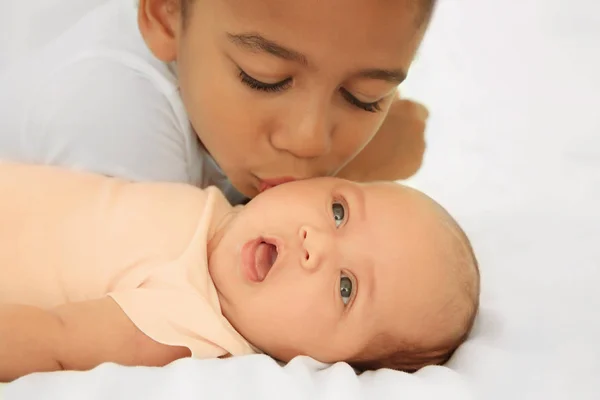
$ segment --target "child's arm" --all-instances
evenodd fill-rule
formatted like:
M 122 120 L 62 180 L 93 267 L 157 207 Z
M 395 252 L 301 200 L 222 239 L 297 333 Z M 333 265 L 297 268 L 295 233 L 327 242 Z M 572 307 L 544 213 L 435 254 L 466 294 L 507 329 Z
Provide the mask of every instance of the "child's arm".
M 338 173 L 338 177 L 360 182 L 376 181 L 380 180 L 391 181 L 409 178 L 418 171 L 422 163 L 425 146 L 424 136 L 428 111 L 423 105 L 407 100 L 398 99 L 392 105 L 387 116 L 375 137 L 349 164 Z
M 20 305 L 0 305 L 0 382 L 11 381 L 29 373 L 62 370 L 88 370 L 107 361 L 125 365 L 162 366 L 191 354 L 187 348 L 163 345 L 153 340 L 140 331 L 129 319 L 112 298 L 107 297 L 102 299 L 69 304 L 50 310 Z

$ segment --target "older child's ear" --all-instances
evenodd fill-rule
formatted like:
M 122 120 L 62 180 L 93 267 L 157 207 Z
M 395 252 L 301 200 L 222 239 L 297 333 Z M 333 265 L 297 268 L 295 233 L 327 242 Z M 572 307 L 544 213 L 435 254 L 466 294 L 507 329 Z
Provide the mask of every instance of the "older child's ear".
M 180 29 L 181 20 L 180 11 L 180 0 L 139 0 L 138 17 L 138 23 L 140 31 L 148 47 L 156 57 L 165 62 L 171 62 L 176 60 L 177 56 L 177 45 Z

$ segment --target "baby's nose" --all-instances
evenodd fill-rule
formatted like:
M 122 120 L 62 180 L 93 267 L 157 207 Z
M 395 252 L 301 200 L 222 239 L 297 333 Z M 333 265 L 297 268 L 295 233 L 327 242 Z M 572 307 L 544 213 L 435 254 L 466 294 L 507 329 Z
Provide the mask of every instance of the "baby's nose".
M 324 258 L 327 253 L 328 242 L 326 235 L 308 226 L 303 226 L 299 231 L 300 240 L 302 244 L 301 247 L 300 263 L 305 269 L 313 271 L 317 269 L 322 263 Z

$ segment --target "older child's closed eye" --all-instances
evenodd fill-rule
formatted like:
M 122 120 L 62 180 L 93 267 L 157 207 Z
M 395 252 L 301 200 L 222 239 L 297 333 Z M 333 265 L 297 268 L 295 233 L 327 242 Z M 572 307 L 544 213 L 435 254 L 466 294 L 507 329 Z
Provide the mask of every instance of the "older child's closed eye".
M 268 83 L 262 82 L 252 77 L 242 70 L 240 69 L 239 75 L 242 82 L 249 87 L 257 91 L 270 92 L 281 92 L 288 89 L 292 86 L 293 78 L 288 78 L 276 83 Z M 347 90 L 343 88 L 339 89 L 341 96 L 352 105 L 366 111 L 372 112 L 381 111 L 380 105 L 380 101 L 373 102 L 369 103 L 361 102 Z
M 252 77 L 242 70 L 240 69 L 239 75 L 242 82 L 246 85 L 255 90 L 267 92 L 279 92 L 285 90 L 292 85 L 292 78 L 287 78 L 279 82 L 275 83 L 268 83 L 262 82 Z

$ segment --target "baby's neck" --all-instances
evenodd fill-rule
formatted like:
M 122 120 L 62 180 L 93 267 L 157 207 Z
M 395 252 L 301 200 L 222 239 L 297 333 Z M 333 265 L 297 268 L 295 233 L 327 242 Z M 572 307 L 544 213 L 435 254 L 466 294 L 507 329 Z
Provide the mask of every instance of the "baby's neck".
M 231 223 L 236 218 L 238 213 L 242 210 L 243 206 L 231 206 L 222 193 L 221 192 L 219 197 L 216 201 L 214 206 L 213 215 L 207 236 L 207 258 L 210 260 L 212 253 L 226 234 Z M 210 270 L 210 261 L 209 263 L 209 272 Z

